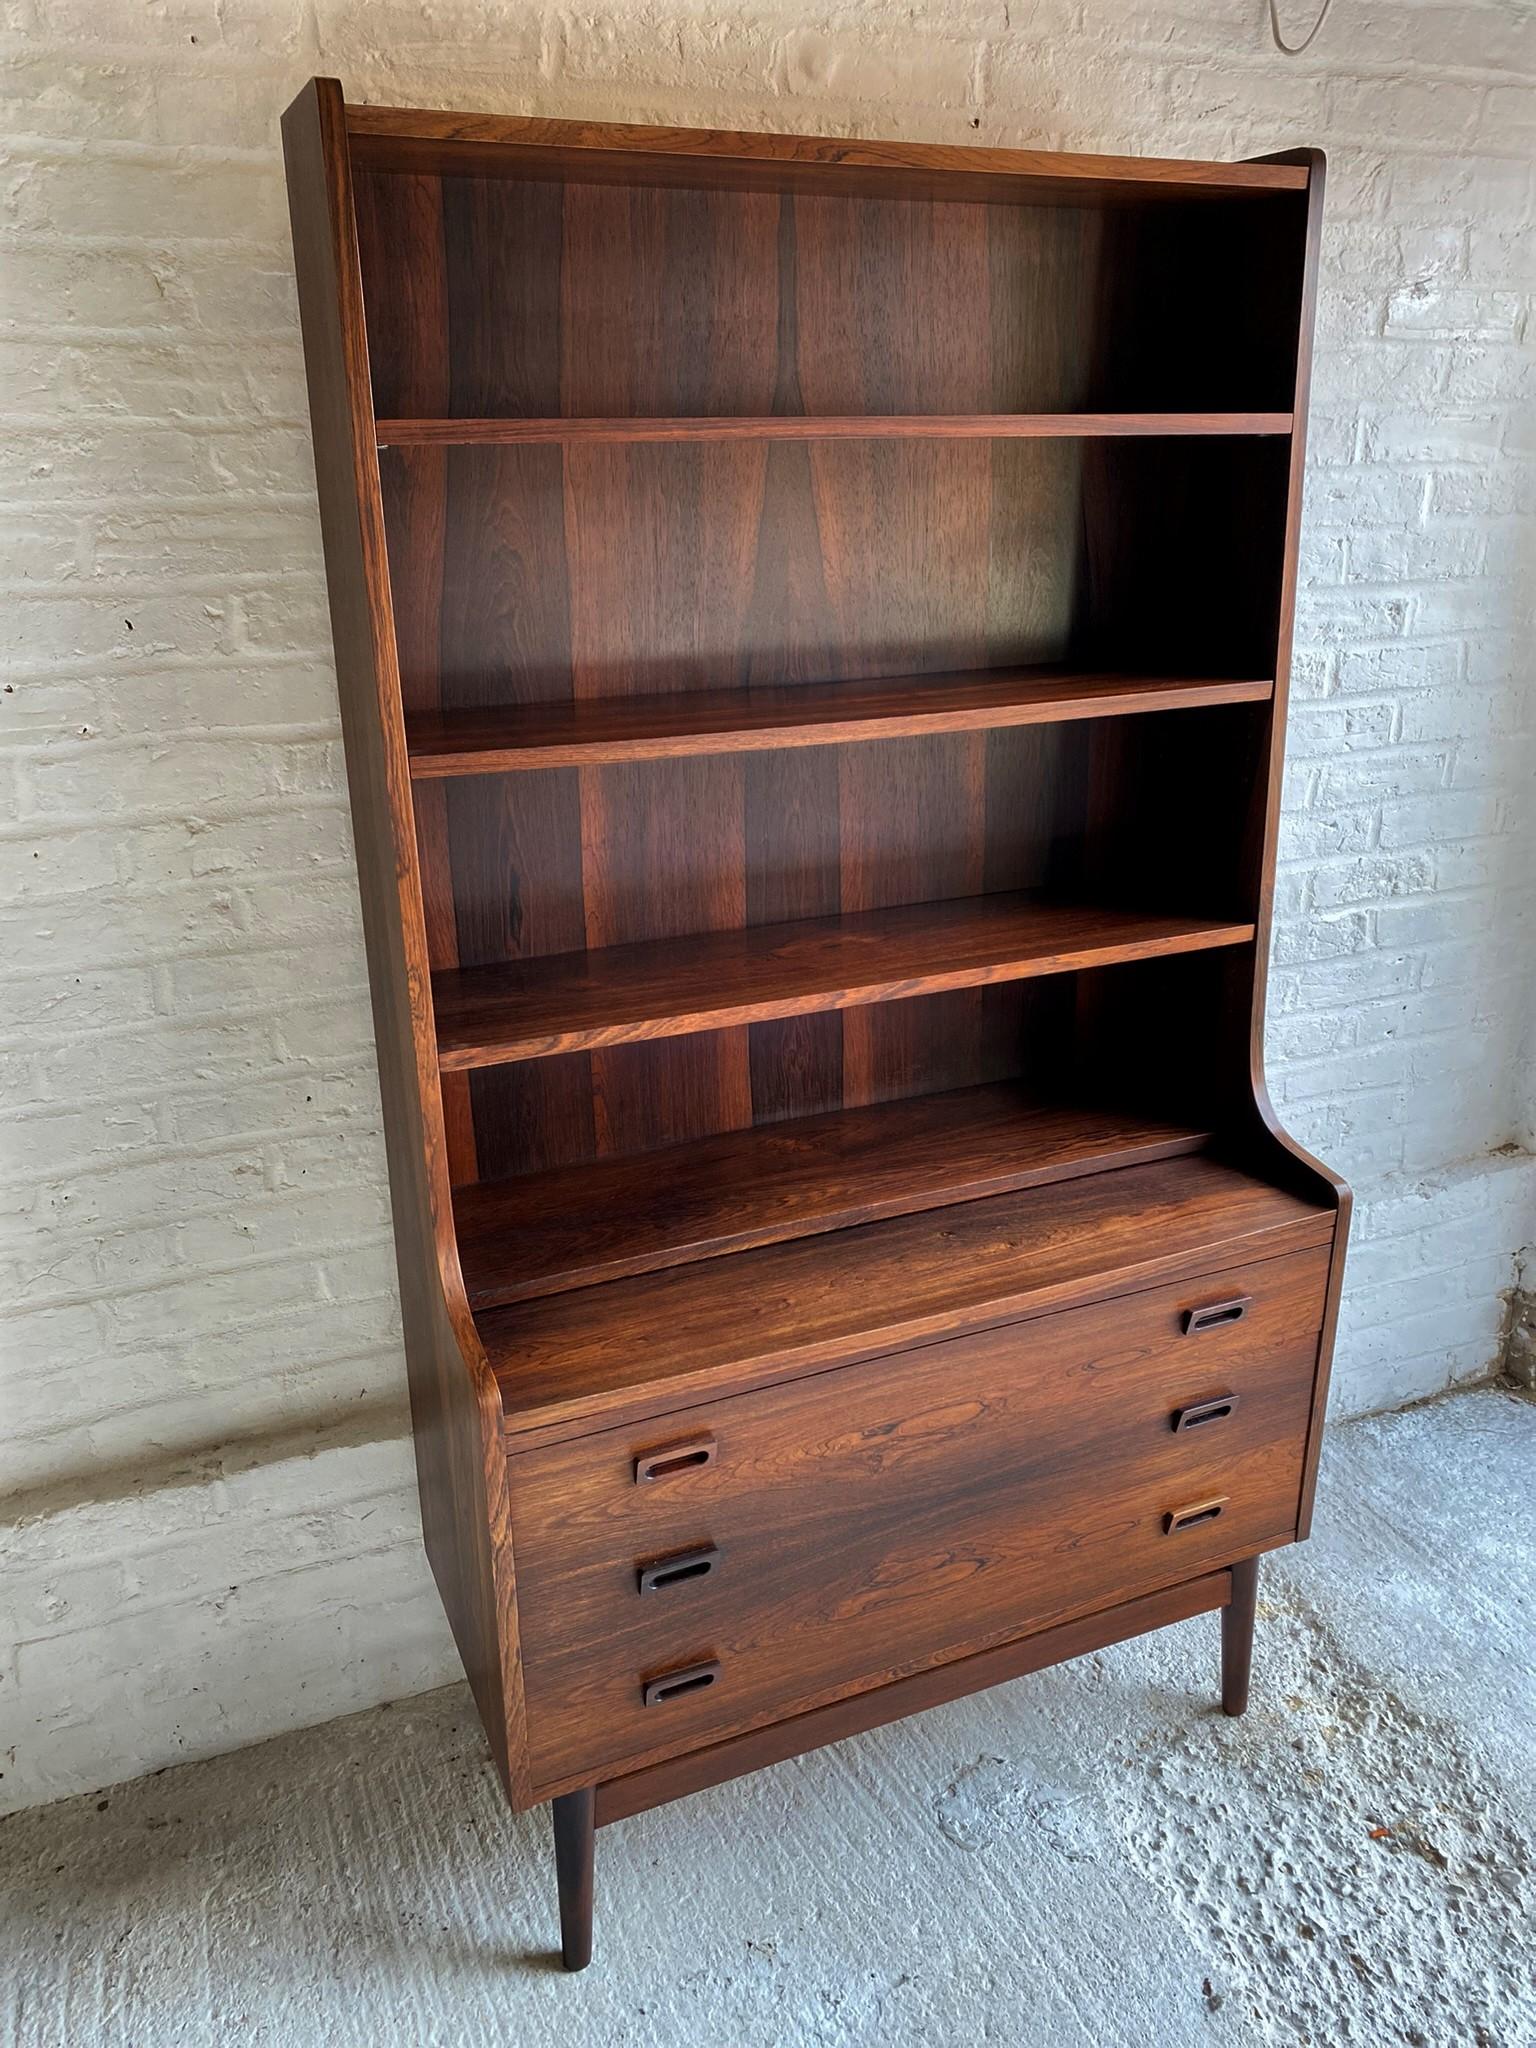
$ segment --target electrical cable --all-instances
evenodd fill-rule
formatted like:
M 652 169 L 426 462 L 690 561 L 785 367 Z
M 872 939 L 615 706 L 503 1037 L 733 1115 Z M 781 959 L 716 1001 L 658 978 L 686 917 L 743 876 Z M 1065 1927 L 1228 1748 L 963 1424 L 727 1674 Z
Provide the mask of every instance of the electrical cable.
M 1283 38 L 1278 17 L 1277 0 L 1269 0 L 1269 17 L 1274 43 L 1281 52 L 1289 56 L 1300 55 L 1309 47 L 1321 29 L 1331 9 L 1334 0 L 1324 0 L 1317 18 L 1311 29 L 1301 41 L 1294 45 L 1288 44 Z

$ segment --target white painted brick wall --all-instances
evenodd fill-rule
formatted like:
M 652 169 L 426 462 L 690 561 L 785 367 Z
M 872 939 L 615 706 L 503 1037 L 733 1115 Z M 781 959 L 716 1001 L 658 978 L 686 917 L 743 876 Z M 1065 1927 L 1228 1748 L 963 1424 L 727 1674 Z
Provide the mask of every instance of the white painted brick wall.
M 9 0 L 0 37 L 4 81 L 1 561 L 6 676 L 0 701 L 0 833 L 7 899 L 0 998 L 3 1482 L 12 1492 L 0 1593 L 0 1805 L 42 1800 L 440 1682 L 455 1668 L 420 1552 L 409 1466 L 383 1163 L 275 123 L 310 72 L 338 73 L 353 97 L 414 104 L 1221 157 L 1318 142 L 1331 156 L 1292 751 L 1279 885 L 1270 1072 L 1291 1126 L 1356 1182 L 1359 1221 L 1340 1349 L 1336 1412 L 1395 1404 L 1489 1369 L 1519 1248 L 1533 1238 L 1531 1007 L 1536 422 L 1532 405 L 1536 20 L 1524 4 L 1336 6 L 1304 59 L 1272 51 L 1261 0 L 896 4 L 614 0 L 587 12 L 451 0 Z M 1314 0 L 1281 0 L 1294 37 Z

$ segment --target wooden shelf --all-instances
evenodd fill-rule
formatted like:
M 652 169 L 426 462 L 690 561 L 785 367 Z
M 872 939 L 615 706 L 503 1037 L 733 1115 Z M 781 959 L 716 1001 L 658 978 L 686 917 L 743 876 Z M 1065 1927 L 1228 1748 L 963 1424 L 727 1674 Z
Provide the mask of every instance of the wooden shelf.
M 637 1408 L 650 1412 L 884 1350 L 1050 1311 L 1329 1242 L 1333 1211 L 1198 1154 L 1091 1175 L 1057 1187 L 1029 1188 L 939 1212 L 909 1215 L 495 1310 L 476 1319 L 512 1430 L 563 1433 L 593 1420 L 618 1421 Z
M 543 957 L 510 964 L 439 972 L 432 978 L 440 1066 L 454 1071 L 1135 960 L 1245 943 L 1254 937 L 1254 924 L 1054 903 L 1031 895 L 996 894 Z
M 795 135 L 772 135 L 353 105 L 345 109 L 351 161 L 355 169 L 635 185 L 929 198 L 1015 204 L 1171 203 L 1300 194 L 1308 187 L 1305 164 L 1268 161 L 1226 162 L 1011 150 L 968 144 L 894 143 Z
M 1110 413 L 852 415 L 848 416 L 775 415 L 678 418 L 381 418 L 376 422 L 379 447 L 471 444 L 760 440 L 797 441 L 876 438 L 1015 439 L 1200 436 L 1279 436 L 1291 433 L 1294 416 L 1288 412 L 1122 412 Z
M 1158 678 L 1055 674 L 1028 669 L 999 669 L 937 675 L 730 690 L 708 690 L 417 715 L 406 723 L 412 777 L 420 779 L 837 744 L 1269 700 L 1274 690 L 1270 680 Z
M 976 1087 L 734 1131 L 654 1152 L 466 1186 L 454 1193 L 457 1237 L 470 1306 L 478 1310 L 772 1243 L 1199 1150 L 1209 1139 L 1204 1131 L 1126 1114 L 1034 1102 L 1015 1084 Z

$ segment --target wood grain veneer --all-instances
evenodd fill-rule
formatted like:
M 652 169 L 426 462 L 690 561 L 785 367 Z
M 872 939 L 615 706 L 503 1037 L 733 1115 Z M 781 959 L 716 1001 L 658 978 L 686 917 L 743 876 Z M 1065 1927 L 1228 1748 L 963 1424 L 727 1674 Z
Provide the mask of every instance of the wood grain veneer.
M 509 1433 L 571 1433 L 617 1416 L 669 1412 L 687 1400 L 829 1367 L 857 1356 L 1033 1316 L 1332 1239 L 1332 1212 L 1208 1157 L 1181 1157 L 778 1244 L 490 1311 L 479 1318 L 480 1333 L 502 1392 Z
M 832 1702 L 604 1781 L 598 1789 L 595 1825 L 601 1827 L 710 1786 L 1066 1661 L 1093 1653 L 1115 1643 L 1208 1612 L 1225 1609 L 1232 1593 L 1231 1573 L 1221 1570 L 1124 1602 Z
M 513 418 L 380 419 L 377 429 L 380 447 L 598 442 L 783 441 L 906 439 L 1058 439 L 1216 435 L 1285 435 L 1292 429 L 1290 413 L 1250 413 L 1038 414 L 867 414 L 843 417 L 810 414 L 751 417 L 547 419 Z
M 797 189 L 926 197 L 944 194 L 981 200 L 1077 203 L 1085 199 L 1146 200 L 1305 192 L 1305 170 L 1284 162 L 1240 164 L 737 132 L 356 106 L 346 109 L 354 161 L 365 168 L 478 176 L 610 178 L 622 183 L 705 180 L 735 189 Z
M 1164 1121 L 1074 1106 L 1033 1103 L 1015 1084 L 993 1084 L 729 1132 L 665 1150 L 465 1186 L 455 1198 L 457 1237 L 471 1307 L 477 1310 L 766 1244 L 1200 1150 L 1208 1134 Z
M 989 670 L 971 674 L 709 691 L 418 714 L 407 725 L 413 779 L 433 778 L 840 744 L 1267 701 L 1273 686 L 1268 680 L 1044 676 L 1031 671 Z
M 760 1392 L 680 1410 L 643 1440 L 713 1438 L 713 1461 L 662 1486 L 633 1485 L 634 1426 L 529 1452 L 514 1461 L 514 1535 L 519 1547 L 535 1781 L 549 1788 L 641 1767 L 708 1734 L 730 1733 L 904 1676 L 908 1671 L 1223 1565 L 1293 1528 L 1329 1257 L 1326 1245 L 1229 1270 L 1219 1290 L 1182 1283 L 885 1357 Z M 628 1560 L 677 1552 L 708 1537 L 720 1560 L 707 1578 L 642 1598 Z M 722 1667 L 716 1686 L 654 1712 L 642 1705 L 641 1682 L 653 1674 L 711 1659 Z M 1180 1404 L 1215 1387 L 1236 1395 L 1232 1415 L 1188 1444 L 1169 1425 Z M 1184 1328 L 1191 1304 L 1219 1292 L 1250 1297 L 1244 1319 L 1195 1336 Z M 1230 1504 L 1217 1518 L 1169 1535 L 1165 1513 L 1224 1491 Z
M 1015 894 L 999 894 L 612 947 L 487 968 L 445 971 L 433 979 L 440 1062 L 448 1070 L 696 1032 L 1176 953 L 1243 944 L 1253 938 L 1252 925 L 1054 904 Z
M 314 80 L 283 118 L 292 222 L 348 777 L 358 832 L 358 870 L 377 1042 L 415 1445 L 427 1552 L 504 1783 L 514 1803 L 528 1800 L 526 1746 L 512 1735 L 522 1716 L 522 1677 L 511 1550 L 506 1536 L 506 1477 L 493 1384 L 459 1278 L 427 989 L 425 940 L 376 454 L 372 432 L 367 349 L 342 95 L 335 81 Z

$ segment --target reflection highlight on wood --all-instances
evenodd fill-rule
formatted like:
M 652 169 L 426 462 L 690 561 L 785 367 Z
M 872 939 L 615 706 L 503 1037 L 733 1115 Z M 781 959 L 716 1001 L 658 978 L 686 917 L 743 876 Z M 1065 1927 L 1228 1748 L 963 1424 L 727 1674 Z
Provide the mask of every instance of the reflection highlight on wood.
M 414 779 L 839 744 L 1269 700 L 1274 689 L 1271 680 L 1047 675 L 1026 668 L 955 674 L 727 690 L 706 690 L 421 714 L 406 721 Z
M 376 424 L 380 447 L 469 444 L 715 441 L 733 440 L 806 441 L 837 439 L 1047 439 L 1210 436 L 1282 436 L 1292 431 L 1290 412 L 1062 413 L 1038 414 L 934 414 L 826 416 L 786 415 L 679 418 L 380 418 Z
M 796 191 L 1019 204 L 1182 202 L 1305 192 L 1307 168 L 1288 162 L 1227 162 L 1015 150 L 977 146 L 708 130 L 351 105 L 346 111 L 352 164 L 359 169 L 539 180 L 557 179 L 753 191 Z
M 476 1310 L 773 1242 L 1199 1150 L 1208 1133 L 1132 1114 L 1033 1102 L 1017 1085 L 970 1088 L 730 1132 L 663 1150 L 463 1187 L 455 1193 L 455 1217 L 461 1262 L 471 1305 Z
M 439 1060 L 445 1071 L 659 1038 L 1091 967 L 1247 943 L 1254 936 L 1254 924 L 1055 903 L 1032 895 L 996 894 L 535 958 L 496 966 L 443 971 L 432 977 Z
M 479 1329 L 501 1389 L 509 1429 L 564 1430 L 600 1407 L 607 1421 L 623 1420 L 626 1397 L 662 1409 L 893 1348 L 1121 1295 L 1170 1280 L 1329 1243 L 1333 1220 L 1327 1207 L 1260 1182 L 1208 1156 L 1192 1155 L 1022 1190 L 936 1212 L 914 1214 L 523 1303 L 479 1316 Z

